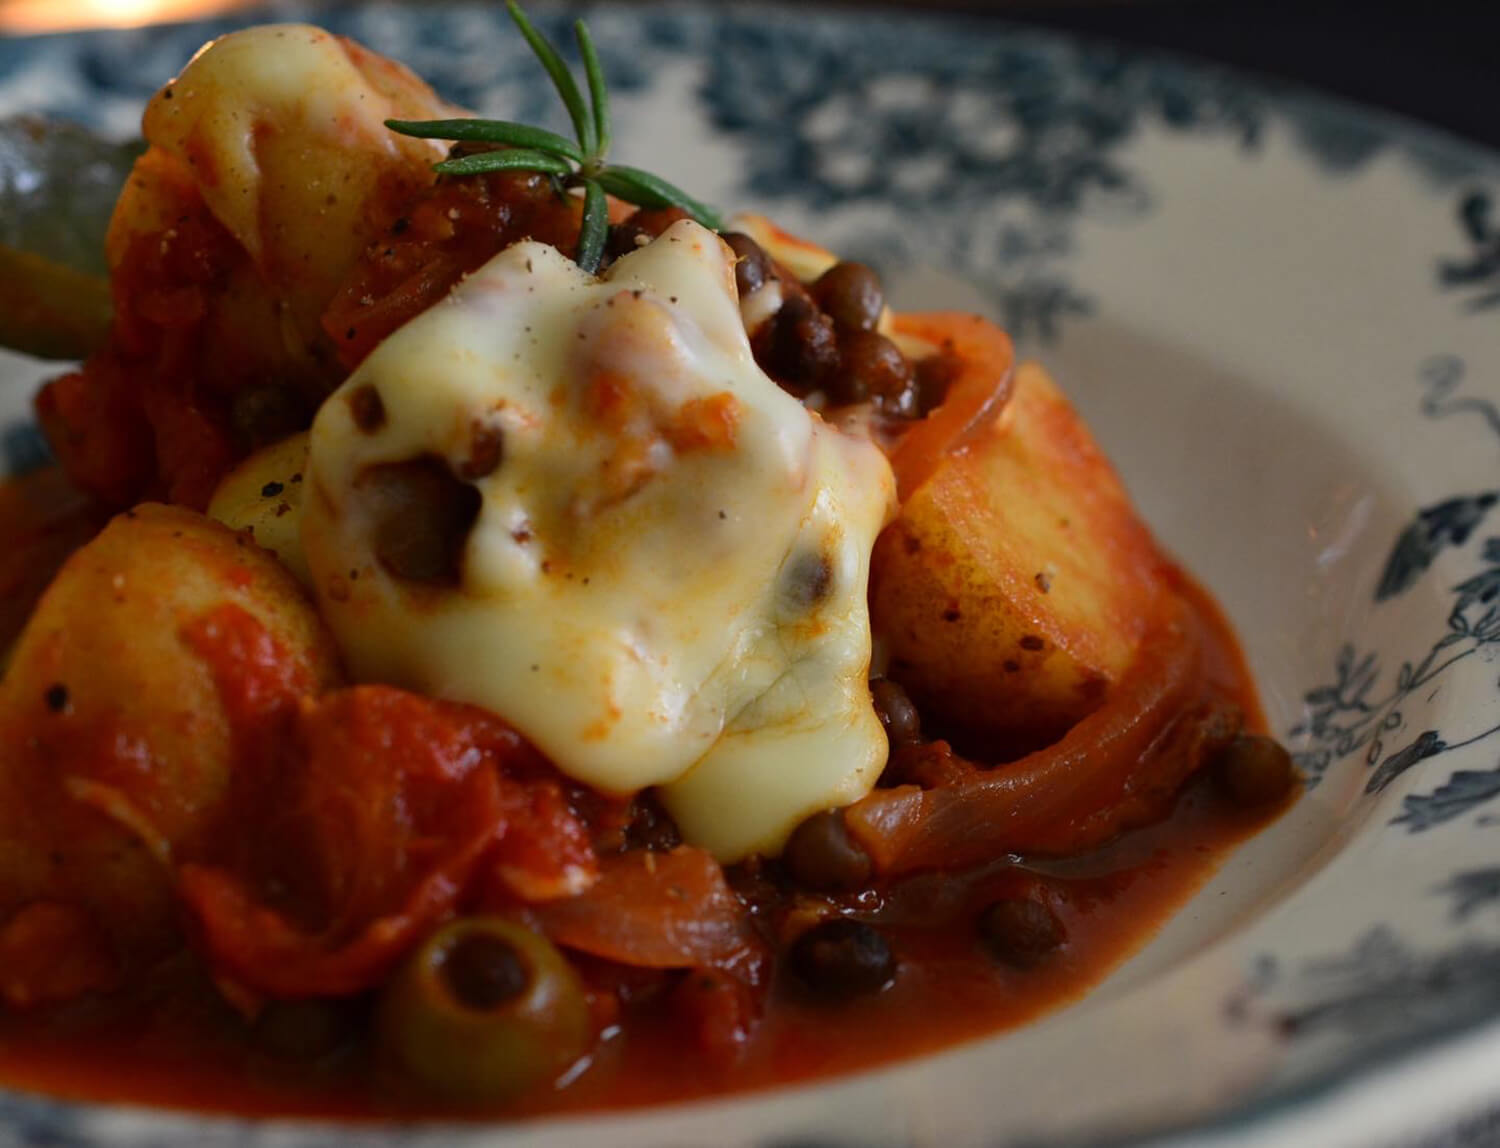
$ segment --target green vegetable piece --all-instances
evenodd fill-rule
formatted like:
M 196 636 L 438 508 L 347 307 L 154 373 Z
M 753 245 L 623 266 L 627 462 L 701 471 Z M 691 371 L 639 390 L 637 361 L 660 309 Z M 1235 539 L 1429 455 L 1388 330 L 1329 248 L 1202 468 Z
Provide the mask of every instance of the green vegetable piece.
M 83 357 L 99 345 L 107 331 L 110 306 L 104 239 L 116 199 L 143 144 L 106 141 L 80 126 L 28 116 L 0 121 L 0 345 L 45 358 L 70 359 Z
M 381 1055 L 401 1074 L 428 1091 L 449 1100 L 478 1104 L 502 1102 L 553 1081 L 588 1049 L 592 1036 L 590 1015 L 577 974 L 546 938 L 513 922 L 493 917 L 471 917 L 454 921 L 430 937 L 387 984 L 379 1003 L 375 1027 Z
M 447 120 L 418 121 L 386 120 L 385 125 L 392 130 L 411 137 L 444 140 L 488 142 L 552 153 L 580 164 L 584 157 L 577 145 L 563 136 L 545 129 L 507 121 L 476 119 L 451 119 Z
M 45 359 L 64 360 L 84 358 L 103 343 L 109 329 L 111 310 L 109 285 L 104 276 L 81 272 L 31 253 L 0 245 L 0 346 Z
M 606 195 L 597 181 L 591 179 L 584 182 L 585 201 L 580 230 L 576 261 L 583 270 L 591 274 L 596 273 L 601 262 L 607 236 L 609 223 Z
M 715 231 L 723 231 L 724 223 L 715 211 L 663 179 L 643 170 L 623 165 L 610 165 L 598 174 L 597 178 L 607 192 L 627 201 L 648 208 L 678 207 L 688 212 L 697 222 Z
M 574 32 L 582 59 L 591 99 L 595 136 L 592 157 L 597 161 L 602 161 L 607 155 L 611 142 L 611 132 L 608 95 L 601 64 L 591 37 L 584 21 L 580 19 L 574 22 Z
M 145 147 L 140 141 L 124 144 L 107 141 L 78 125 L 28 116 L 0 120 L 0 244 L 34 254 L 75 271 L 103 275 L 106 271 L 104 240 L 113 208 L 132 166 Z
M 534 171 L 557 176 L 570 175 L 571 169 L 566 161 L 539 151 L 524 149 L 506 149 L 478 153 L 451 160 L 444 161 L 434 166 L 436 172 L 446 175 L 467 175 L 498 171 L 517 170 Z
M 503 121 L 458 119 L 422 122 L 386 121 L 391 130 L 424 138 L 495 142 L 517 149 L 438 163 L 436 170 L 444 174 L 458 175 L 510 169 L 543 171 L 560 179 L 565 188 L 585 188 L 585 203 L 576 259 L 588 272 L 596 272 L 602 260 L 608 228 L 606 195 L 646 208 L 681 207 L 699 223 L 718 232 L 725 228 L 718 213 L 665 180 L 639 169 L 605 163 L 612 137 L 608 93 L 599 56 L 585 23 L 578 19 L 573 26 L 589 91 L 590 105 L 585 107 L 578 85 L 554 47 L 536 30 L 514 0 L 506 0 L 509 13 L 550 76 L 568 110 L 578 136 L 578 148 L 552 132 Z
M 569 70 L 554 47 L 538 32 L 514 0 L 507 0 L 507 11 L 551 78 L 572 120 L 577 137 L 585 154 L 595 154 L 597 145 L 597 136 L 591 115 Z

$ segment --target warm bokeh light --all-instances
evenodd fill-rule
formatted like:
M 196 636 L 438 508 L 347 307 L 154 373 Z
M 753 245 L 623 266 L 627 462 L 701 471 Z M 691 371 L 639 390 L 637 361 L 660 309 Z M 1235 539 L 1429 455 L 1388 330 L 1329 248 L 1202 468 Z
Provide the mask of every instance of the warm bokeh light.
M 250 0 L 0 0 L 0 32 L 11 33 L 50 31 L 94 27 L 128 27 L 164 21 L 181 20 L 244 6 Z

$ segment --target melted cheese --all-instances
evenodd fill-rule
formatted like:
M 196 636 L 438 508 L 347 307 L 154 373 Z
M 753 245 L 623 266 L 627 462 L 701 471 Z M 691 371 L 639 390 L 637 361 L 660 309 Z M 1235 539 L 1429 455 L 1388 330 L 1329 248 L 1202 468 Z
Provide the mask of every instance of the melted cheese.
M 572 778 L 621 794 L 657 784 L 686 838 L 726 860 L 777 849 L 801 817 L 867 793 L 884 763 L 887 742 L 870 700 L 866 586 L 870 548 L 894 507 L 894 480 L 878 447 L 825 425 L 762 373 L 752 357 L 735 298 L 732 253 L 711 232 L 684 221 L 595 280 L 551 247 L 529 242 L 508 249 L 384 343 L 322 408 L 312 430 L 303 542 L 317 595 L 354 674 L 484 706 L 512 721 Z M 471 481 L 483 499 L 466 537 L 456 586 L 413 585 L 387 570 L 375 552 L 379 508 L 370 469 L 426 457 L 462 476 L 480 441 L 499 446 L 498 466 Z M 372 387 L 384 418 L 368 418 Z
M 384 127 L 385 118 L 432 116 L 446 110 L 430 89 L 404 67 L 314 26 L 264 25 L 225 36 L 204 47 L 177 78 L 150 101 L 142 126 L 147 140 L 186 162 L 211 210 L 258 262 L 277 254 L 283 260 L 324 249 L 331 236 L 366 232 L 364 210 L 378 182 L 396 168 L 412 167 L 426 178 L 426 167 L 444 152 L 441 144 L 399 136 Z

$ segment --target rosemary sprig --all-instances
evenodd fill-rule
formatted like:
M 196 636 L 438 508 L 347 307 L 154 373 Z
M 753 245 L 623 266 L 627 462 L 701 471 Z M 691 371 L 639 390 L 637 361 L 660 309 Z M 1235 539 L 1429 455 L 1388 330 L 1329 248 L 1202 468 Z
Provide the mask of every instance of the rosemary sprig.
M 425 121 L 387 120 L 387 126 L 398 133 L 421 138 L 496 143 L 504 147 L 437 163 L 434 170 L 447 176 L 511 170 L 537 171 L 556 178 L 564 187 L 583 189 L 583 211 L 575 261 L 589 273 L 598 271 L 609 227 L 606 194 L 645 208 L 679 207 L 704 226 L 720 232 L 725 224 L 715 211 L 662 178 L 633 167 L 606 163 L 611 140 L 608 94 L 597 52 L 583 20 L 575 21 L 573 26 L 589 96 L 588 103 L 560 54 L 532 24 L 514 0 L 507 0 L 507 11 L 549 75 L 572 120 L 577 142 L 538 127 L 505 121 L 473 118 Z

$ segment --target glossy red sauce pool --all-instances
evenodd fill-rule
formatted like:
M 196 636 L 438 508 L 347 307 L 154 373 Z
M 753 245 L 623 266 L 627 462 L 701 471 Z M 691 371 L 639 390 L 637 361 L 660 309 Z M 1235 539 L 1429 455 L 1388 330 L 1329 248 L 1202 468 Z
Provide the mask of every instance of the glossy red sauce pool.
M 533 1096 L 509 1108 L 458 1115 L 506 1117 L 550 1112 L 625 1108 L 757 1089 L 844 1073 L 916 1056 L 1019 1025 L 1081 997 L 1145 942 L 1213 873 L 1230 851 L 1281 813 L 1291 799 L 1266 809 L 1238 809 L 1201 776 L 1186 786 L 1169 817 L 1084 856 L 1036 863 L 1011 858 L 965 874 L 924 873 L 895 882 L 860 903 L 863 918 L 879 923 L 894 945 L 901 971 L 887 991 L 841 1003 L 818 1000 L 783 972 L 776 981 L 756 1035 L 737 1062 L 684 1054 L 681 1028 L 660 1002 L 660 986 L 644 982 L 617 1025 L 566 1089 Z M 311 1115 L 358 1120 L 456 1113 L 404 1095 L 381 1076 L 363 1032 L 367 1003 L 282 1015 L 278 1026 L 253 1029 L 224 1002 L 192 959 L 181 954 L 108 999 L 87 999 L 48 1013 L 0 1015 L 0 1084 L 61 1097 L 257 1115 Z M 0 569 L 7 644 L 56 565 L 97 526 L 97 517 L 48 473 L 0 488 Z M 978 909 L 996 898 L 1042 890 L 1067 933 L 1064 947 L 1034 968 L 1010 968 L 987 951 L 973 929 Z M 1208 597 L 1189 583 L 1184 588 L 1210 634 L 1206 674 L 1218 692 L 1243 706 L 1252 729 L 1263 726 L 1247 669 L 1230 630 Z

